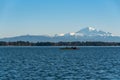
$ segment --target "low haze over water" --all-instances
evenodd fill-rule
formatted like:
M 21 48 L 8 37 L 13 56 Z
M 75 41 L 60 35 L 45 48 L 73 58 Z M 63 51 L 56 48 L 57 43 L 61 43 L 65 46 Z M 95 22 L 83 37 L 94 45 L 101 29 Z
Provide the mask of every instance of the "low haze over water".
M 0 47 L 0 80 L 120 80 L 120 47 L 80 47 L 80 49 L 78 50 L 60 50 L 60 47 Z

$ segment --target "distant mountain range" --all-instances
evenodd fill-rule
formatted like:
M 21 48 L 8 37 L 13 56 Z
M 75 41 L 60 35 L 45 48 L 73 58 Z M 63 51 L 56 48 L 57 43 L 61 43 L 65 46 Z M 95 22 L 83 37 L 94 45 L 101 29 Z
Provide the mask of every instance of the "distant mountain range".
M 26 35 L 13 37 L 5 38 L 0 39 L 0 41 L 5 41 L 9 42 L 18 41 L 23 41 L 38 42 L 57 42 L 61 41 L 66 42 L 70 41 L 68 42 L 75 41 L 95 41 L 110 42 L 120 42 L 120 36 L 114 36 L 112 33 L 103 31 L 102 30 L 98 30 L 92 27 L 89 27 L 82 29 L 76 32 L 61 34 L 56 34 L 53 36 L 48 36 L 42 35 L 38 36 L 32 35 Z

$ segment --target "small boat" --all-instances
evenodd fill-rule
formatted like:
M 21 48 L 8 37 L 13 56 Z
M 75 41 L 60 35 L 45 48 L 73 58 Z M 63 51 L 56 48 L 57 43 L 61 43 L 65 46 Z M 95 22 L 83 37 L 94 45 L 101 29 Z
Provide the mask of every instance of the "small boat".
M 62 50 L 76 50 L 80 48 L 75 47 L 65 47 L 63 48 L 59 48 Z

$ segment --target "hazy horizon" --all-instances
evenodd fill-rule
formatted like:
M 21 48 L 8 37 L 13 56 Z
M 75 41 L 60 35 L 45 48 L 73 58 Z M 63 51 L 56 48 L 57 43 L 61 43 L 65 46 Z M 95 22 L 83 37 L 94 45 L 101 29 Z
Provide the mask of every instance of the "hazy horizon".
M 28 35 L 26 34 L 33 35 L 52 35 L 58 33 L 58 34 L 62 33 L 71 32 L 75 32 L 83 28 L 88 27 L 93 27 L 97 29 L 104 30 L 102 31 L 110 32 L 116 35 L 120 35 L 119 29 L 120 29 L 120 5 L 120 1 L 118 0 L 58 0 L 60 1 L 56 0 L 0 0 L 0 38 L 5 37 L 17 36 L 22 35 Z

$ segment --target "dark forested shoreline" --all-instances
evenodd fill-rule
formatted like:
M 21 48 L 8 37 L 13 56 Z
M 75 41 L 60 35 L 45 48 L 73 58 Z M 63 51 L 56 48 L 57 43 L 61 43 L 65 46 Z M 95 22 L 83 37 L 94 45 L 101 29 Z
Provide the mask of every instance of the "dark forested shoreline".
M 90 41 L 84 42 L 30 42 L 26 41 L 28 42 L 23 41 L 9 42 L 0 41 L 0 46 L 120 46 L 120 42 L 88 42 Z

